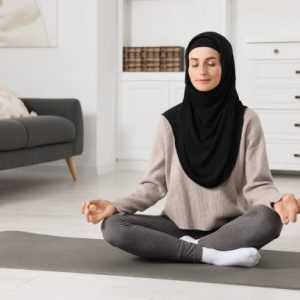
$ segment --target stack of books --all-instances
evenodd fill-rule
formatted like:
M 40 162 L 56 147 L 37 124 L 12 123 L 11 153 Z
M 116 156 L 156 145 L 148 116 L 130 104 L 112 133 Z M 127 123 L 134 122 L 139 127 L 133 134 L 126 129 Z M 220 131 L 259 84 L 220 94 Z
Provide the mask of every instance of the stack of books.
M 123 71 L 126 72 L 179 72 L 183 71 L 184 66 L 183 64 L 184 48 L 179 46 L 166 47 L 123 47 Z

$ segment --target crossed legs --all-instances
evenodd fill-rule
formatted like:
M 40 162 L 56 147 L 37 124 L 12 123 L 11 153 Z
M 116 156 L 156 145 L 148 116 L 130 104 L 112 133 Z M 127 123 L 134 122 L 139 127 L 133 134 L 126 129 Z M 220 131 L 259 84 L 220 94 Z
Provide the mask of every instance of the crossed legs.
M 112 245 L 137 256 L 150 258 L 174 260 L 185 262 L 202 262 L 203 247 L 208 248 L 225 251 L 248 247 L 252 247 L 259 249 L 278 237 L 282 229 L 282 224 L 279 216 L 276 212 L 264 205 L 260 205 L 254 207 L 244 214 L 230 221 L 218 229 L 210 231 L 192 230 L 184 230 L 177 227 L 168 217 L 160 215 L 156 216 L 137 214 L 124 214 L 118 213 L 109 217 L 102 222 L 101 228 L 104 239 Z M 191 243 L 178 238 L 188 235 L 198 239 L 198 244 Z

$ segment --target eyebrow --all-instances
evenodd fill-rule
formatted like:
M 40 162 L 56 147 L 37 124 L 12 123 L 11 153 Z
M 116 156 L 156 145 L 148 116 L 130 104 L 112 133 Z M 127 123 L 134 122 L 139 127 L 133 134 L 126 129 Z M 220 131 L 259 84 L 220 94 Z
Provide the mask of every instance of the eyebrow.
M 214 59 L 218 59 L 214 57 L 209 57 L 204 60 Z M 198 58 L 190 58 L 190 60 L 198 60 Z

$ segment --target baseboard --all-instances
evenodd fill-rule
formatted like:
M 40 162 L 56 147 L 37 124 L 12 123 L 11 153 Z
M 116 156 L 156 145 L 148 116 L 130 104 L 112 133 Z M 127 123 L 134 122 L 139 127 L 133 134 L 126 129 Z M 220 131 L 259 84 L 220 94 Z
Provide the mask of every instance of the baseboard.
M 77 166 L 77 170 L 79 177 L 80 175 L 87 176 L 92 176 L 101 175 L 113 172 L 117 170 L 143 171 L 146 171 L 148 167 L 148 161 L 142 160 L 118 160 L 116 165 L 95 166 Z M 68 165 L 51 165 L 50 163 L 40 164 L 13 169 L 22 172 L 47 172 L 65 174 L 71 174 L 67 166 Z M 282 170 L 271 170 L 272 175 L 300 176 L 300 171 Z
M 300 176 L 300 171 L 288 170 L 271 170 L 272 175 L 285 175 L 296 176 Z
M 71 176 L 70 172 L 67 165 L 58 165 L 40 164 L 36 164 L 38 165 L 34 165 L 23 167 L 13 169 L 18 172 L 45 172 L 53 174 L 57 173 L 66 175 L 67 176 Z M 81 174 L 83 176 L 96 176 L 97 174 L 97 168 L 95 167 L 85 167 L 79 166 L 78 168 L 77 166 L 77 171 L 80 178 Z

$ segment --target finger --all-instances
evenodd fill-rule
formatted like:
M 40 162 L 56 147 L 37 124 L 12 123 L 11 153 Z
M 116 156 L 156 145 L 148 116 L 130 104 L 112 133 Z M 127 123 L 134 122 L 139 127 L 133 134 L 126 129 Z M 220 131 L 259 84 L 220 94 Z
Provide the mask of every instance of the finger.
M 91 221 L 91 217 L 90 214 L 86 214 L 85 217 L 86 221 L 89 222 Z
M 91 212 L 88 206 L 86 206 L 84 210 L 84 215 L 87 221 L 89 221 L 89 216 L 92 212 L 92 210 Z
M 92 220 L 99 214 L 92 212 L 90 212 L 86 214 L 85 217 L 86 221 L 88 222 L 92 222 Z
M 98 223 L 107 216 L 103 213 L 100 214 L 98 214 L 92 217 L 90 218 L 92 219 L 90 219 L 93 224 L 97 224 Z
M 282 224 L 287 224 L 289 219 L 287 215 L 285 213 L 281 212 L 279 212 L 279 215 L 281 219 Z
M 92 204 L 96 204 L 95 205 L 99 203 L 100 202 L 99 199 L 92 199 L 94 200 L 90 200 L 91 205 Z
M 286 225 L 289 223 L 289 219 L 290 218 L 286 217 L 282 219 L 282 222 L 285 226 Z
M 102 201 L 99 199 L 92 199 L 94 200 L 90 200 L 90 204 L 92 204 L 96 206 L 99 206 L 99 203 L 100 205 Z
M 87 214 L 86 217 L 86 221 L 88 222 L 92 222 L 92 220 L 96 217 L 94 216 L 98 215 L 92 212 L 91 212 Z
M 112 213 L 106 210 L 107 211 L 104 211 L 100 213 L 98 213 L 93 216 L 92 215 L 91 222 L 94 224 L 96 224 L 102 220 L 112 215 Z
M 90 201 L 88 200 L 84 202 L 82 206 L 82 212 L 83 214 L 85 210 L 89 207 L 90 203 Z
M 87 201 L 85 201 L 81 204 L 80 209 L 80 210 L 83 215 L 84 211 L 86 204 Z
M 287 193 L 286 196 L 290 198 L 295 198 L 295 194 L 291 193 Z
M 295 199 L 297 200 L 298 208 L 298 213 L 300 213 L 300 199 L 299 198 Z
M 81 212 L 84 213 L 84 210 L 88 207 L 89 209 L 92 204 L 96 207 L 98 203 L 99 200 L 97 199 L 93 199 L 95 200 L 88 200 L 84 202 L 81 206 Z
M 296 211 L 291 211 L 289 214 L 289 220 L 294 223 L 295 223 L 297 219 L 296 214 L 297 216 Z
M 91 211 L 95 211 L 96 210 L 96 206 L 94 204 L 90 204 L 89 207 L 90 212 Z
M 95 213 L 93 212 L 89 212 L 88 215 L 87 213 L 85 217 L 87 222 L 91 222 L 95 215 Z
M 296 202 L 296 198 L 294 194 L 291 194 L 290 197 L 291 200 Z
M 86 209 L 89 209 L 90 203 L 89 199 L 88 201 L 86 201 L 81 205 L 81 209 L 82 215 Z

